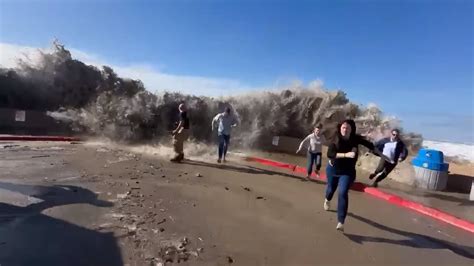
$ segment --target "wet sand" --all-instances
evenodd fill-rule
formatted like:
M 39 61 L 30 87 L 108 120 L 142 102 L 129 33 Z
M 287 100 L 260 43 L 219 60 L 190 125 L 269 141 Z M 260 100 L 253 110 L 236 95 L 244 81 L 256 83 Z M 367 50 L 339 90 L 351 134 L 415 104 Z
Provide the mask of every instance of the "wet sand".
M 468 233 L 351 190 L 349 214 L 344 235 L 336 230 L 335 198 L 332 203 L 332 211 L 326 212 L 322 209 L 325 185 L 315 182 L 304 182 L 298 176 L 245 162 L 234 156 L 228 164 L 218 165 L 211 161 L 197 159 L 174 165 L 161 157 L 136 154 L 115 148 L 74 144 L 56 144 L 23 143 L 19 146 L 0 149 L 0 214 L 0 265 L 151 265 L 168 260 L 169 264 L 192 265 L 245 265 L 386 264 L 472 265 L 474 257 L 474 240 Z

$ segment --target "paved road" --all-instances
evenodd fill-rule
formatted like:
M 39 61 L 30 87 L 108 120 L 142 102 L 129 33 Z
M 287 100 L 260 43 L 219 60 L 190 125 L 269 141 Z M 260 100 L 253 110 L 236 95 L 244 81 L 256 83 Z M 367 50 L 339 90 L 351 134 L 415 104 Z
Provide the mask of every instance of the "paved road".
M 429 265 L 474 265 L 474 237 L 468 233 L 351 190 L 349 215 L 344 235 L 336 230 L 336 213 L 322 211 L 325 185 L 314 182 L 303 182 L 297 177 L 268 168 L 242 162 L 235 158 L 228 164 L 223 165 L 195 160 L 179 164 L 171 164 L 161 158 L 130 153 L 126 147 L 119 147 L 45 143 L 23 143 L 19 146 L 6 146 L 0 143 L 0 249 L 0 265 L 147 265 L 167 259 L 181 265 L 298 265 L 333 264 L 365 265 L 370 264 Z M 188 238 L 185 251 L 169 248 L 184 237 Z

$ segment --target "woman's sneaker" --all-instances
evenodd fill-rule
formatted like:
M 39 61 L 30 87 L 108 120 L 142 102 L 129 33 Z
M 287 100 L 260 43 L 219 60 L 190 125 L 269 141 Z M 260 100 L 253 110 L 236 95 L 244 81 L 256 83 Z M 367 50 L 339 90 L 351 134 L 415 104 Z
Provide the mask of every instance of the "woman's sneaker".
M 329 201 L 326 199 L 325 198 L 324 205 L 323 206 L 325 211 L 329 211 L 330 207 L 330 201 Z
M 343 224 L 339 222 L 336 227 L 337 230 L 343 232 L 344 232 L 344 225 Z

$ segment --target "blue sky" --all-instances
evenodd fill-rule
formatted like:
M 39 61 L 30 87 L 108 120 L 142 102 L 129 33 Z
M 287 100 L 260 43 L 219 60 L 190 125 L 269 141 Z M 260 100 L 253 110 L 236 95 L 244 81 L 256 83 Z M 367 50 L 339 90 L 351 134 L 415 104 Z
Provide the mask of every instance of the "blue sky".
M 363 104 L 376 103 L 385 113 L 398 116 L 407 130 L 418 132 L 431 139 L 474 143 L 473 48 L 473 1 L 288 1 L 114 1 L 110 0 L 86 1 L 20 1 L 0 0 L 0 42 L 21 46 L 45 47 L 55 38 L 73 48 L 117 66 L 139 65 L 163 73 L 185 77 L 207 77 L 236 83 L 235 88 L 268 87 L 281 80 L 300 80 L 306 83 L 316 79 L 323 79 L 326 88 L 342 88 L 354 102 Z

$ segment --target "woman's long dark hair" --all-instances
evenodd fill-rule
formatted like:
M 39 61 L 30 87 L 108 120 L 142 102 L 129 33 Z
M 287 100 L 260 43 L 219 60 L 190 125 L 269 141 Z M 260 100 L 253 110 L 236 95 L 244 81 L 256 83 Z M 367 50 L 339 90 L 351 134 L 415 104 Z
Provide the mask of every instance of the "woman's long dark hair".
M 346 123 L 351 127 L 351 131 L 350 135 L 349 140 L 354 140 L 356 136 L 356 125 L 354 120 L 352 119 L 347 119 L 337 124 L 336 133 L 335 144 L 336 142 L 336 147 L 339 147 L 339 143 L 343 140 L 343 137 L 341 133 L 341 126 L 345 123 Z

